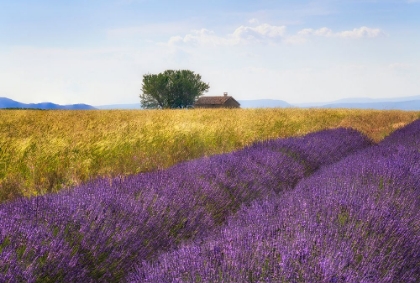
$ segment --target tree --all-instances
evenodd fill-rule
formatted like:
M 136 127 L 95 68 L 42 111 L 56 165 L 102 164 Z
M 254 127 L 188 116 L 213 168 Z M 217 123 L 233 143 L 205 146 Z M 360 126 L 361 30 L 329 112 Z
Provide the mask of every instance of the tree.
M 140 97 L 142 108 L 183 108 L 193 104 L 196 99 L 209 90 L 209 85 L 201 81 L 201 76 L 189 70 L 167 70 L 162 73 L 156 74 L 147 74 L 143 75 L 142 93 Z

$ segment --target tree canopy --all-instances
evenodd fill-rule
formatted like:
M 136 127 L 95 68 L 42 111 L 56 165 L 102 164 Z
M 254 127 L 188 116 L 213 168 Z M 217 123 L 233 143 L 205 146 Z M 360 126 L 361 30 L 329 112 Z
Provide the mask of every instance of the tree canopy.
M 143 108 L 183 108 L 193 104 L 196 99 L 197 98 L 207 92 L 210 85 L 201 81 L 201 76 L 189 70 L 167 70 L 162 73 L 156 74 L 147 74 L 143 75 L 142 93 L 140 96 L 141 104 Z

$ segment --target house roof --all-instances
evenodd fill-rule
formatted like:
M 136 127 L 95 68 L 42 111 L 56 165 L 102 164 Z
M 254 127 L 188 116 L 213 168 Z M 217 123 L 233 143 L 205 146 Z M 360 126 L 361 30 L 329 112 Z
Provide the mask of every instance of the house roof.
M 236 100 L 231 96 L 202 96 L 204 97 L 199 97 L 197 101 L 194 103 L 197 105 L 222 105 L 227 101 L 232 98 L 235 102 Z

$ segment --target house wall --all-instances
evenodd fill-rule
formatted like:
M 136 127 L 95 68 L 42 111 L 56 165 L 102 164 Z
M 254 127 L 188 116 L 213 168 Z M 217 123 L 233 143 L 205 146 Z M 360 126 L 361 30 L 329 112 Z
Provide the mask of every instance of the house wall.
M 196 105 L 193 107 L 198 108 L 239 108 L 239 105 L 233 102 L 226 102 L 225 104 L 221 105 L 211 104 L 213 105 L 208 104 Z
M 223 106 L 223 107 L 234 108 L 238 108 L 240 107 L 238 103 L 235 101 L 231 99 L 227 100 L 229 101 L 226 101 L 224 105 Z
M 194 105 L 195 108 L 220 108 L 221 106 L 222 105 L 218 105 L 204 104 L 200 104 L 198 105 Z
M 240 108 L 240 106 L 236 101 L 232 99 L 228 99 L 224 104 L 199 104 L 193 106 L 196 108 Z

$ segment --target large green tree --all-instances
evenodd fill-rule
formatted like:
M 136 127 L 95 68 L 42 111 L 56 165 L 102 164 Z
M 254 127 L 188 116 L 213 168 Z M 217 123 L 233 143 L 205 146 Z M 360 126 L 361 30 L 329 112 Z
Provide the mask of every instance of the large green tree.
M 147 74 L 143 75 L 142 93 L 140 96 L 141 104 L 143 108 L 183 108 L 193 104 L 197 98 L 207 92 L 210 85 L 201 81 L 201 76 L 189 70 L 167 70 L 162 73 L 156 74 Z

